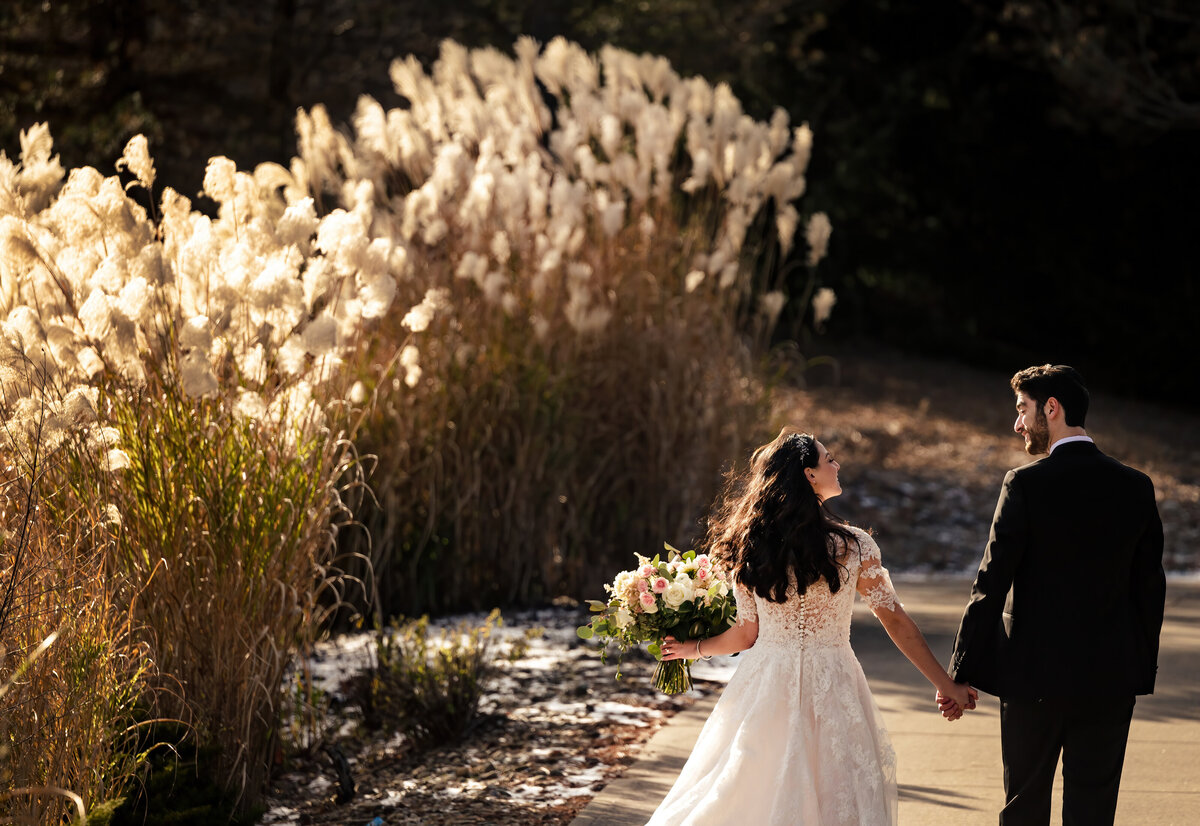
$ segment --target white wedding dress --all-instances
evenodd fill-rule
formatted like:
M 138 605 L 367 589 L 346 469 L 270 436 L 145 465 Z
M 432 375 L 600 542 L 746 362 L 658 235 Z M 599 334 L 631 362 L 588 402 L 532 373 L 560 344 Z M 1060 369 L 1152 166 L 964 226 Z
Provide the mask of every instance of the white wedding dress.
M 896 759 L 882 718 L 849 640 L 855 592 L 862 594 L 874 612 L 894 610 L 898 602 L 876 543 L 866 532 L 854 528 L 862 549 L 843 550 L 843 585 L 833 594 L 823 579 L 798 596 L 794 580 L 785 603 L 772 603 L 735 586 L 739 620 L 758 620 L 758 636 L 753 646 L 739 656 L 740 662 L 701 733 L 679 777 L 646 826 L 894 826 L 897 822 Z

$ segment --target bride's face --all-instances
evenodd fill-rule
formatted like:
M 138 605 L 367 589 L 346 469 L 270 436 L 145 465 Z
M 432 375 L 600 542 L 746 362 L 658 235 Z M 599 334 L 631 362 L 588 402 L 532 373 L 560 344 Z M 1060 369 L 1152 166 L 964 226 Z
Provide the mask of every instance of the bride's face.
M 819 440 L 816 444 L 819 460 L 816 468 L 806 468 L 805 474 L 819 499 L 824 501 L 840 494 L 842 490 L 838 477 L 840 466 L 823 444 Z

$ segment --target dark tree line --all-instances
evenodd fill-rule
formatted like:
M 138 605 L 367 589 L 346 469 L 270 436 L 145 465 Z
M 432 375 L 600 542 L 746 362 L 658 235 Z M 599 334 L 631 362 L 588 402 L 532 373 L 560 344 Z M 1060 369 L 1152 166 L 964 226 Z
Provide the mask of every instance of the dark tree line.
M 1200 315 L 1190 239 L 1199 214 L 1200 164 L 1196 163 L 1200 121 L 1200 9 L 1186 0 L 985 2 L 981 0 L 471 0 L 279 0 L 249 5 L 223 0 L 10 0 L 0 12 L 0 147 L 15 155 L 20 128 L 49 119 L 65 165 L 91 164 L 108 171 L 130 134 L 147 133 L 163 181 L 190 195 L 198 191 L 206 157 L 225 153 L 244 166 L 291 157 L 295 107 L 324 102 L 335 119 L 347 117 L 362 92 L 395 106 L 386 68 L 393 58 L 413 53 L 429 64 L 443 38 L 507 49 L 521 33 L 544 41 L 561 34 L 595 50 L 605 43 L 666 55 L 680 72 L 729 82 L 752 114 L 764 118 L 776 104 L 813 126 L 816 142 L 804 209 L 829 211 L 835 227 L 831 255 L 819 275 L 841 298 L 827 331 L 830 338 L 865 338 L 1008 370 L 1041 359 L 1076 363 L 1099 388 L 1196 406 L 1200 351 L 1188 335 Z

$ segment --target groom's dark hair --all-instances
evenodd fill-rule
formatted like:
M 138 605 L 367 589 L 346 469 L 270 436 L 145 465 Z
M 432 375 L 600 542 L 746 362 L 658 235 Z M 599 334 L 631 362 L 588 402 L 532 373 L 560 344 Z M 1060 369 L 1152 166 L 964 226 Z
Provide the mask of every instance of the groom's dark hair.
M 1089 401 L 1089 394 L 1081 374 L 1071 366 L 1046 364 L 1026 368 L 1013 375 L 1010 383 L 1014 393 L 1022 393 L 1036 402 L 1039 410 L 1050 397 L 1056 398 L 1063 407 L 1066 424 L 1071 427 L 1084 427 Z

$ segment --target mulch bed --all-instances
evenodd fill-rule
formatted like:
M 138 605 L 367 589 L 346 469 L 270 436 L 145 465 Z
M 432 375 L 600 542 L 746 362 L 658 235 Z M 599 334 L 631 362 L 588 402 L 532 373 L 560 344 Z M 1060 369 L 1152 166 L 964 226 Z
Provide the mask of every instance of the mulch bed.
M 584 608 L 564 606 L 505 616 L 497 645 L 497 671 L 481 704 L 483 714 L 463 739 L 421 752 L 413 751 L 392 731 L 366 731 L 355 706 L 342 707 L 343 733 L 327 737 L 323 748 L 292 756 L 271 787 L 265 824 L 370 824 L 440 826 L 476 824 L 569 824 L 594 795 L 635 760 L 639 749 L 675 712 L 692 704 L 700 693 L 716 688 L 698 681 L 697 694 L 669 697 L 656 692 L 650 684 L 654 661 L 643 652 L 632 652 L 623 663 L 621 681 L 615 680 L 616 663 L 602 664 L 592 645 L 578 640 L 574 629 L 589 616 Z M 354 785 L 354 795 L 340 801 L 339 757 L 344 757 Z M 336 644 L 327 649 L 326 658 L 336 660 Z M 536 631 L 531 640 L 524 636 L 527 628 Z

